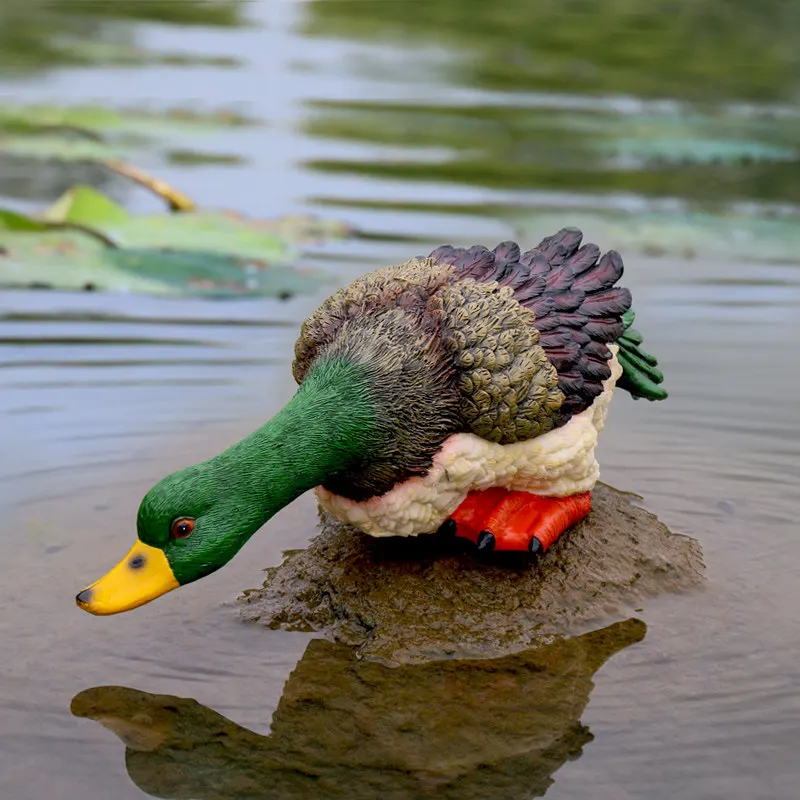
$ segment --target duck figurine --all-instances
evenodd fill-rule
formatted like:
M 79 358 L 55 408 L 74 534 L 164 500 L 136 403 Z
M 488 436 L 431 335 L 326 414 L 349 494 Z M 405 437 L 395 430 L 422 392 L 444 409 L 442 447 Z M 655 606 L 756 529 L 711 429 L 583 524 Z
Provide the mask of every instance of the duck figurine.
M 215 457 L 173 473 L 156 484 L 141 501 L 137 521 L 138 539 L 128 555 L 108 574 L 77 595 L 78 606 L 99 616 L 130 610 L 215 571 L 227 563 L 271 516 L 313 487 L 321 505 L 339 519 L 373 536 L 413 536 L 438 532 L 470 539 L 479 551 L 525 551 L 537 557 L 591 510 L 591 491 L 600 474 L 594 451 L 616 385 L 638 398 L 663 399 L 662 376 L 653 357 L 641 349 L 642 336 L 632 329 L 631 292 L 616 285 L 624 272 L 620 254 L 582 243 L 581 231 L 565 228 L 525 253 L 512 241 L 493 249 L 440 247 L 427 256 L 369 273 L 331 296 L 302 325 L 292 370 L 300 388 L 286 406 L 265 425 Z

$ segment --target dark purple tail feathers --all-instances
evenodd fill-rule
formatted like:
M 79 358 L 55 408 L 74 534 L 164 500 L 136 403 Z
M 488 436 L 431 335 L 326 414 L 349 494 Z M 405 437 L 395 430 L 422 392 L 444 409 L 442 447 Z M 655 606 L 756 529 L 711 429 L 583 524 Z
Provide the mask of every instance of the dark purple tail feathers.
M 611 375 L 608 364 L 611 354 L 606 345 L 617 341 L 625 331 L 622 317 L 631 307 L 632 297 L 627 289 L 615 286 L 623 273 L 622 257 L 616 252 L 610 251 L 601 257 L 600 250 L 594 243 L 581 246 L 582 232 L 566 227 L 524 254 L 515 242 L 503 242 L 492 251 L 480 246 L 462 249 L 445 246 L 438 248 L 429 255 L 437 261 L 455 266 L 461 277 L 482 281 L 498 281 L 500 285 L 511 287 L 520 303 L 534 311 L 541 344 L 558 372 L 559 385 L 566 397 L 562 412 L 569 417 L 587 408 L 602 391 L 602 382 Z

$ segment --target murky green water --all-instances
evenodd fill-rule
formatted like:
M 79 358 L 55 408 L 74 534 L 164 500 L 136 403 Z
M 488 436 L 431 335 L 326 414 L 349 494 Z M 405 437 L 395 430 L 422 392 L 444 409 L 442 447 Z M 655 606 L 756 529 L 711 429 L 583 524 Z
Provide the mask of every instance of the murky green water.
M 246 164 L 172 165 L 159 171 L 198 199 L 264 216 L 307 210 L 347 219 L 366 235 L 307 257 L 342 283 L 372 267 L 404 259 L 442 242 L 491 244 L 514 235 L 532 243 L 563 224 L 578 224 L 601 245 L 623 248 L 639 326 L 664 367 L 672 397 L 658 406 L 617 397 L 600 453 L 605 481 L 639 493 L 666 523 L 701 540 L 710 584 L 702 595 L 653 601 L 640 614 L 648 629 L 624 627 L 554 652 L 543 670 L 521 658 L 483 670 L 373 673 L 305 635 L 262 631 L 238 624 L 232 604 L 239 589 L 257 584 L 260 570 L 312 535 L 316 511 L 307 497 L 276 517 L 228 568 L 133 614 L 98 620 L 76 610 L 73 593 L 127 550 L 140 496 L 163 473 L 212 454 L 265 420 L 293 392 L 288 366 L 297 324 L 318 298 L 228 303 L 22 291 L 0 293 L 0 543 L 0 795 L 18 800 L 161 797 L 501 797 L 794 798 L 800 771 L 795 752 L 800 736 L 800 595 L 797 588 L 800 439 L 796 345 L 800 338 L 800 205 L 797 9 L 788 3 L 677 2 L 672 4 L 545 2 L 263 2 L 246 3 L 241 27 L 234 12 L 208 6 L 201 26 L 171 27 L 153 19 L 189 18 L 188 3 L 114 3 L 117 13 L 144 20 L 115 23 L 97 3 L 12 2 L 0 8 L 1 99 L 240 107 L 267 120 L 266 128 L 226 133 L 224 149 L 246 158 Z M 25 208 L 39 207 L 76 180 L 90 181 L 142 210 L 153 202 L 94 168 L 0 160 L 0 196 Z M 426 726 L 425 708 L 472 708 L 457 726 L 445 713 Z M 151 694 L 195 698 L 198 706 Z

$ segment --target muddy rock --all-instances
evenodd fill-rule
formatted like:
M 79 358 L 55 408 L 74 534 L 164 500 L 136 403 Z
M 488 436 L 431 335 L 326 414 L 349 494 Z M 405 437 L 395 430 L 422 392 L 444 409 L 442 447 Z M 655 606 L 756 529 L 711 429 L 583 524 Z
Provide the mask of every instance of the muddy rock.
M 656 517 L 634 504 L 635 497 L 599 483 L 593 493 L 593 509 L 588 518 L 559 540 L 537 564 L 478 561 L 473 547 L 432 535 L 407 539 L 374 539 L 322 513 L 320 534 L 306 550 L 289 553 L 281 565 L 268 569 L 263 588 L 248 591 L 240 598 L 242 618 L 272 628 L 317 631 L 336 642 L 359 647 L 361 655 L 393 666 L 445 658 L 493 658 L 550 642 L 559 635 L 573 634 L 598 622 L 625 618 L 649 596 L 698 588 L 703 584 L 702 552 L 697 541 L 670 532 Z

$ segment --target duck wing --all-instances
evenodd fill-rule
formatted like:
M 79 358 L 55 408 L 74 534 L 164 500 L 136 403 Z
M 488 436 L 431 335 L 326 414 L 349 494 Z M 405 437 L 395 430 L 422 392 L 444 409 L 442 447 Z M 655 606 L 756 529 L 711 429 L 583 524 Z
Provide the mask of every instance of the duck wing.
M 468 282 L 497 283 L 512 290 L 514 298 L 522 307 L 534 312 L 539 344 L 557 373 L 557 382 L 564 399 L 556 415 L 555 426 L 563 424 L 572 416 L 588 408 L 602 391 L 602 384 L 610 375 L 608 344 L 618 343 L 624 373 L 620 383 L 635 395 L 659 400 L 667 394 L 656 385 L 664 378 L 655 367 L 655 359 L 640 349 L 641 335 L 628 329 L 632 320 L 630 291 L 616 285 L 624 271 L 622 257 L 614 250 L 602 255 L 599 247 L 591 243 L 582 244 L 582 232 L 574 228 L 565 228 L 523 253 L 515 242 L 503 242 L 492 250 L 480 246 L 463 249 L 446 246 L 435 249 L 429 256 L 436 262 L 452 266 L 461 280 Z
M 620 354 L 641 367 L 636 386 L 642 387 L 656 373 L 652 357 L 637 349 L 642 337 L 626 328 L 631 293 L 615 285 L 622 273 L 622 260 L 614 251 L 602 257 L 595 244 L 582 245 L 580 231 L 566 228 L 523 254 L 516 243 L 505 242 L 493 249 L 440 247 L 428 256 L 371 272 L 331 295 L 303 324 L 295 349 L 293 375 L 300 384 L 314 366 L 335 358 L 359 365 L 370 378 L 372 399 L 378 406 L 379 440 L 358 470 L 341 471 L 324 483 L 332 492 L 359 500 L 378 495 L 411 476 L 425 474 L 444 441 L 454 433 L 468 432 L 502 445 L 534 438 L 562 424 L 591 405 L 610 375 L 608 343 L 620 343 Z

